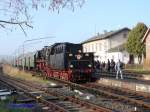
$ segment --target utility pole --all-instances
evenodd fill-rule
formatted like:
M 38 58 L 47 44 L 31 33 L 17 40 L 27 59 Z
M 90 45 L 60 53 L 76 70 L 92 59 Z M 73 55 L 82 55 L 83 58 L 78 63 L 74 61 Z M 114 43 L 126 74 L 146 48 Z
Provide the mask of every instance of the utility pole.
M 46 37 L 40 38 L 36 38 L 28 40 L 26 40 L 24 41 L 22 46 L 23 48 L 23 70 L 24 72 L 24 68 L 25 64 L 24 66 L 25 60 L 25 43 L 38 40 L 42 40 L 50 38 L 56 38 L 52 36 L 49 37 L 49 36 Z

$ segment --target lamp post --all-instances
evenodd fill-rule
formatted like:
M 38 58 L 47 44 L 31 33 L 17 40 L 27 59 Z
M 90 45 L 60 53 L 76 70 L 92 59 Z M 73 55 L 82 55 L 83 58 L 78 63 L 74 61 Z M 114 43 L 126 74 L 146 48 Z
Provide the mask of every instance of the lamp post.
M 50 38 L 55 38 L 51 36 L 49 37 L 50 36 L 46 37 L 40 38 L 29 39 L 31 40 L 26 40 L 24 41 L 22 46 L 23 48 L 23 62 L 24 60 L 23 65 L 23 70 L 24 72 L 24 67 L 25 65 L 24 66 L 25 61 L 24 57 L 25 58 L 24 54 L 25 52 L 24 46 L 25 48 L 25 43 L 38 40 L 42 40 Z
M 118 46 L 118 60 L 119 62 L 120 58 L 119 54 L 120 50 Z
M 19 60 L 16 59 L 19 57 L 19 52 L 20 48 L 22 48 L 21 44 L 20 46 L 16 47 L 18 48 L 16 49 L 15 50 L 12 55 L 13 55 L 14 59 L 13 57 L 13 61 L 14 63 L 13 64 L 17 66 L 19 66 L 18 63 Z M 16 61 L 17 61 L 17 62 L 16 63 Z

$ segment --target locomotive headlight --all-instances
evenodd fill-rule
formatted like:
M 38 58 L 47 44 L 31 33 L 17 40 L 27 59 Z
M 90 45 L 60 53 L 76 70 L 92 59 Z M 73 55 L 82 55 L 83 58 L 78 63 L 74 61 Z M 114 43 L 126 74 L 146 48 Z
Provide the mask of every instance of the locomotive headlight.
M 90 64 L 87 66 L 91 68 L 93 66 Z
M 87 54 L 86 52 L 85 56 L 89 56 L 88 52 Z
M 69 54 L 69 56 L 73 56 L 73 54 Z
M 70 65 L 70 68 L 73 68 L 73 65 Z
M 79 53 L 81 53 L 81 50 L 78 50 Z

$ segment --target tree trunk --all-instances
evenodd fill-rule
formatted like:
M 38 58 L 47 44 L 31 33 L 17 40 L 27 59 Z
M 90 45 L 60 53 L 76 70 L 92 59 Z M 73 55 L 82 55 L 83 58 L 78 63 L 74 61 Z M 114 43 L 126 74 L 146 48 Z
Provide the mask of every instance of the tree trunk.
M 129 60 L 128 64 L 134 64 L 134 56 L 130 54 L 129 56 Z
M 141 64 L 142 58 L 141 54 L 140 56 L 139 54 L 138 59 L 139 64 Z

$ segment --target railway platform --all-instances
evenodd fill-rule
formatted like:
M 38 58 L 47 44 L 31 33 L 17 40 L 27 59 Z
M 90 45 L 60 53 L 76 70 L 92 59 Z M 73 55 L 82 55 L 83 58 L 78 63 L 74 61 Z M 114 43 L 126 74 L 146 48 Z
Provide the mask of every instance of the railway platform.
M 116 79 L 113 77 L 100 77 L 100 78 L 97 82 L 102 84 L 105 85 L 114 87 L 118 87 L 119 88 L 132 90 L 137 92 L 141 92 L 148 93 L 149 95 L 150 91 L 150 81 L 146 81 L 138 80 L 123 78 L 125 79 Z

